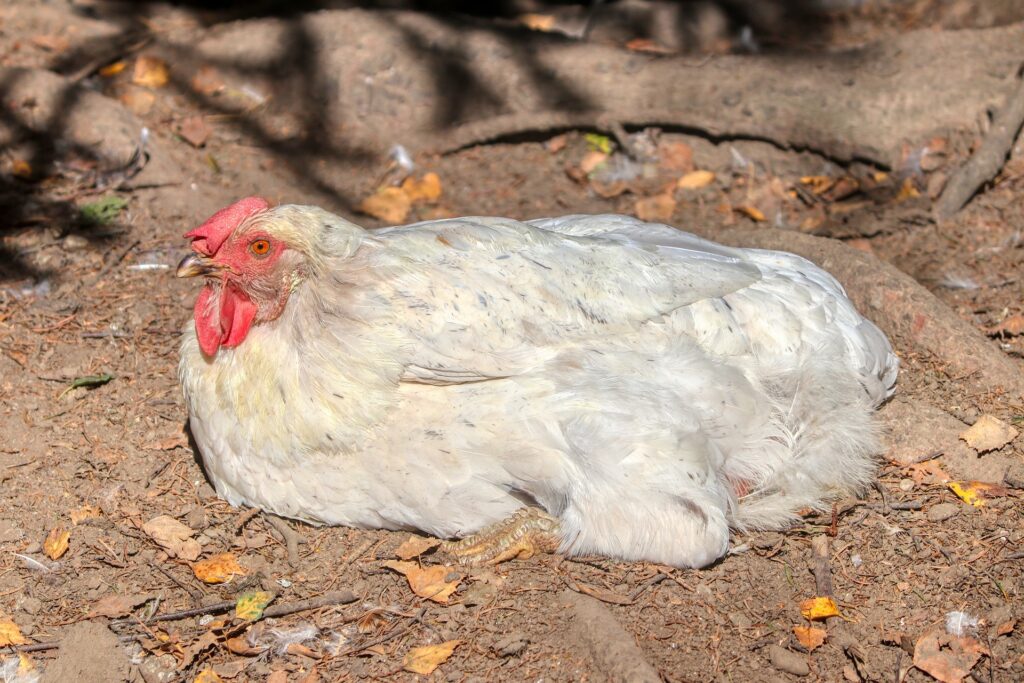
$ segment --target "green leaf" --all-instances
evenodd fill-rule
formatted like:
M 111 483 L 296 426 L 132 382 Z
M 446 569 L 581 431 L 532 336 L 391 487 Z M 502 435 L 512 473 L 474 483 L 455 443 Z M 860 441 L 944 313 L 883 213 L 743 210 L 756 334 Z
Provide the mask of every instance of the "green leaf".
M 128 200 L 116 195 L 108 195 L 96 201 L 83 205 L 80 209 L 81 220 L 88 225 L 100 226 L 109 224 L 116 219 L 121 212 L 128 204 Z
M 592 150 L 601 152 L 607 154 L 611 154 L 613 147 L 611 139 L 606 136 L 594 133 L 589 133 L 584 136 L 588 146 Z
M 58 398 L 61 398 L 69 392 L 75 389 L 84 387 L 89 388 L 93 388 L 104 385 L 114 379 L 114 376 L 108 373 L 86 376 L 75 378 L 72 382 L 60 395 Z
M 274 594 L 266 591 L 252 591 L 243 594 L 237 599 L 235 609 L 235 615 L 237 618 L 249 621 L 258 621 L 262 616 L 264 610 L 274 598 Z

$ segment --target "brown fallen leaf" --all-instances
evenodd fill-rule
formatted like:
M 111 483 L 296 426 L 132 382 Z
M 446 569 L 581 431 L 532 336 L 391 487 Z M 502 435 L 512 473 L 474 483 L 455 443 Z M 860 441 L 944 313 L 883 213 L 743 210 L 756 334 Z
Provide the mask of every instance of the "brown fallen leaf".
M 896 199 L 897 203 L 912 198 L 916 198 L 920 196 L 920 193 L 915 184 L 913 178 L 908 177 L 903 181 Z
M 1013 632 L 1015 628 L 1016 624 L 1016 619 L 1011 619 L 1006 621 L 999 624 L 996 628 L 995 632 L 997 636 L 1007 635 Z
M 193 530 L 172 517 L 161 515 L 150 520 L 143 525 L 142 530 L 159 545 L 181 559 L 188 561 L 193 561 L 197 560 L 202 550 L 200 544 L 192 538 Z
M 948 634 L 944 629 L 940 628 L 929 632 L 920 637 L 915 645 L 913 660 L 915 666 L 942 683 L 958 683 L 968 675 L 983 655 L 989 655 L 988 649 L 978 640 L 970 636 L 957 636 Z
M 73 525 L 77 525 L 87 519 L 93 519 L 101 517 L 101 512 L 99 508 L 89 504 L 87 504 L 70 512 L 69 516 Z
M 560 134 L 548 140 L 545 144 L 546 149 L 551 153 L 556 153 L 567 147 L 568 137 L 566 134 Z
M 833 617 L 840 616 L 838 608 L 833 598 L 820 596 L 805 600 L 800 603 L 800 608 L 802 616 L 810 621 L 821 620 Z
M 442 185 L 439 176 L 433 172 L 428 172 L 420 180 L 410 176 L 403 181 L 401 188 L 412 203 L 434 203 L 438 201 L 442 194 Z
M 207 668 L 203 670 L 193 679 L 193 683 L 221 683 L 224 679 L 211 668 Z
M 69 547 L 70 536 L 70 532 L 61 527 L 56 527 L 51 529 L 43 543 L 43 549 L 46 555 L 52 560 L 57 560 L 65 554 Z
M 637 200 L 634 206 L 634 212 L 637 217 L 645 221 L 660 222 L 664 223 L 670 221 L 677 205 L 675 198 L 671 194 L 666 193 L 648 197 Z
M 736 207 L 736 211 L 745 215 L 756 222 L 764 222 L 766 218 L 763 212 L 753 206 L 745 205 Z
M 709 185 L 717 178 L 713 172 L 706 170 L 696 170 L 685 174 L 677 182 L 678 189 L 697 189 L 705 187 Z
M 100 68 L 98 72 L 101 77 L 110 78 L 123 72 L 127 66 L 127 62 L 120 60 Z
M 358 208 L 360 212 L 394 225 L 400 224 L 406 220 L 411 208 L 411 201 L 406 193 L 400 187 L 382 187 L 361 202 Z
M 209 96 L 213 95 L 226 89 L 226 84 L 223 78 L 219 72 L 215 67 L 207 65 L 200 68 L 193 77 L 191 83 L 192 89 L 201 94 Z
M 179 126 L 178 133 L 183 139 L 195 148 L 200 148 L 205 145 L 212 132 L 202 116 L 190 116 L 183 120 Z
M 1020 314 L 1015 314 L 1008 317 L 996 326 L 988 329 L 989 335 L 994 336 L 1011 337 L 1024 335 L 1024 315 Z
M 408 539 L 405 541 L 396 549 L 395 554 L 400 560 L 411 560 L 440 545 L 441 541 L 437 539 L 424 537 L 420 536 L 410 535 Z
M 685 143 L 681 142 L 676 142 L 672 143 L 664 143 L 658 146 L 658 164 L 662 169 L 676 173 L 688 174 L 693 171 L 693 151 L 691 147 Z
M 603 151 L 591 150 L 586 153 L 579 164 L 579 168 L 583 173 L 588 175 L 598 168 L 607 160 L 609 155 Z
M 1015 439 L 1019 433 L 1014 427 L 990 415 L 982 415 L 974 424 L 959 435 L 971 448 L 980 453 L 998 449 Z
M 820 195 L 826 192 L 836 183 L 836 179 L 829 176 L 819 175 L 805 176 L 800 178 L 800 183 L 808 187 L 813 194 Z
M 461 577 L 452 568 L 442 565 L 436 565 L 424 567 L 412 562 L 400 561 L 389 561 L 382 564 L 406 577 L 411 588 L 416 595 L 445 605 L 452 594 L 456 591 Z
M 225 648 L 233 654 L 250 657 L 260 655 L 268 649 L 267 646 L 256 646 L 249 644 L 245 636 L 239 636 L 226 639 L 224 643 Z
M 88 614 L 87 618 L 103 617 L 116 618 L 129 614 L 132 610 L 150 599 L 151 595 L 140 594 L 122 595 L 112 594 L 100 598 L 93 606 Z
M 423 675 L 429 675 L 439 666 L 449 659 L 456 647 L 461 644 L 462 640 L 451 640 L 440 644 L 414 648 L 407 653 L 403 659 L 403 668 L 412 673 Z
M 805 647 L 808 651 L 812 651 L 823 644 L 826 638 L 827 634 L 826 630 L 810 626 L 793 626 L 793 632 L 799 643 Z
M 234 578 L 246 575 L 248 571 L 239 564 L 236 556 L 231 552 L 219 554 L 191 564 L 193 572 L 197 578 L 205 583 L 214 584 L 229 582 Z
M 29 162 L 23 159 L 14 159 L 10 164 L 11 174 L 22 179 L 30 179 L 33 175 L 33 167 Z
M 166 85 L 169 81 L 169 73 L 166 62 L 157 57 L 148 55 L 143 55 L 136 60 L 132 78 L 132 82 L 138 85 L 149 88 L 160 88 Z
M 23 645 L 29 642 L 23 635 L 20 629 L 14 621 L 6 617 L 0 617 L 0 647 L 15 645 Z

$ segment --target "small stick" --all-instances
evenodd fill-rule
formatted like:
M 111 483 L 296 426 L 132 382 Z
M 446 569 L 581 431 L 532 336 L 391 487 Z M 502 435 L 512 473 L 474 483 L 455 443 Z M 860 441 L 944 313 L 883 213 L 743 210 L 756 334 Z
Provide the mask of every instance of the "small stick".
M 236 535 L 242 532 L 243 529 L 251 520 L 263 511 L 259 508 L 250 508 L 238 517 L 234 525 L 234 532 Z
M 816 595 L 830 597 L 834 595 L 830 562 L 829 541 L 826 535 L 818 535 L 811 539 L 812 556 L 811 561 L 811 570 L 815 579 Z
M 306 540 L 299 534 L 293 530 L 285 519 L 269 513 L 265 513 L 264 518 L 270 526 L 280 533 L 285 542 L 289 564 L 293 566 L 299 565 L 300 559 L 298 545 Z
M 995 117 L 990 130 L 984 141 L 976 151 L 952 176 L 935 205 L 935 214 L 938 220 L 943 221 L 949 219 L 966 205 L 981 186 L 993 179 L 1001 170 L 1019 132 L 1024 124 L 1024 81 L 1020 68 L 1016 75 L 1016 90 L 1009 95 L 1004 106 Z

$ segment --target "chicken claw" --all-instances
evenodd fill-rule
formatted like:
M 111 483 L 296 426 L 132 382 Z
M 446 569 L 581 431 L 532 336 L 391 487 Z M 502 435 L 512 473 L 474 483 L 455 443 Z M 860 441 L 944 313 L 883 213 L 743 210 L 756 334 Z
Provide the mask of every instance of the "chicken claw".
M 441 546 L 442 550 L 452 555 L 462 564 L 496 564 L 513 559 L 526 559 L 540 553 L 555 553 L 560 545 L 559 520 L 537 507 L 523 507 L 508 518 L 484 528 L 479 532 L 457 541 L 444 541 Z

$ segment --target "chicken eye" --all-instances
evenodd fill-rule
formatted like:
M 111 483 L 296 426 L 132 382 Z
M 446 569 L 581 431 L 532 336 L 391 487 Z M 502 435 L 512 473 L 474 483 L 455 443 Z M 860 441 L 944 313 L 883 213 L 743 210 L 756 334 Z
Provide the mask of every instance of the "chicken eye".
M 251 253 L 257 256 L 264 256 L 268 254 L 271 246 L 269 241 L 264 239 L 259 239 L 252 242 L 249 247 Z

